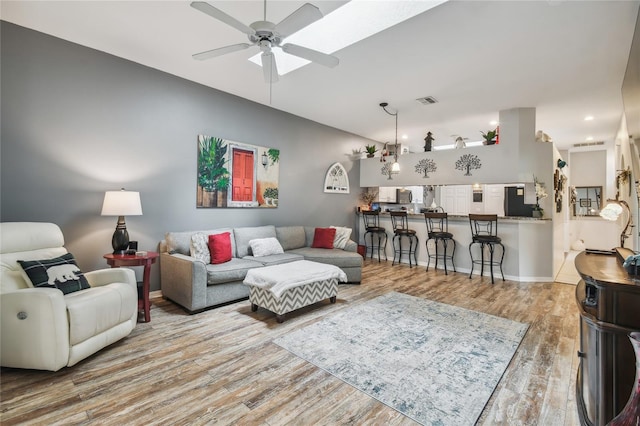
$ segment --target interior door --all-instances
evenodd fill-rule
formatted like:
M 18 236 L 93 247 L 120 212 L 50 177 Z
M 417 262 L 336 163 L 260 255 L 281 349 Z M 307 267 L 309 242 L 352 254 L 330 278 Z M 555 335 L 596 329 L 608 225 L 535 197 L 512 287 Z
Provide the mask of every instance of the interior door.
M 252 151 L 237 149 L 233 149 L 232 191 L 232 201 L 252 201 L 253 196 L 254 174 L 254 155 Z

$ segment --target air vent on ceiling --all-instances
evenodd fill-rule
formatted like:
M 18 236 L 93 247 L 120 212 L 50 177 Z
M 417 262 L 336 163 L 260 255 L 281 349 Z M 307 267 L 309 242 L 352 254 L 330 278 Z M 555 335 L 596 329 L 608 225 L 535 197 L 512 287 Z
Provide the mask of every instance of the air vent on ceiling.
M 604 141 L 596 141 L 592 142 L 589 142 L 579 143 L 572 145 L 575 147 L 581 147 L 592 146 L 603 145 L 604 143 Z
M 419 98 L 416 100 L 425 105 L 427 105 L 437 103 L 437 101 L 434 97 L 430 96 L 426 96 L 426 97 Z

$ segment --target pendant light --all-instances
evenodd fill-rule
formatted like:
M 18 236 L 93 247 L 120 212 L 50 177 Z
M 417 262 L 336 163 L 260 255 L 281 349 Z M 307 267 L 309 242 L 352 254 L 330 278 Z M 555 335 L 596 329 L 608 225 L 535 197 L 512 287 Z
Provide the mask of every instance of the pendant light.
M 398 127 L 398 112 L 392 113 L 387 110 L 388 103 L 383 101 L 380 105 L 386 113 L 395 117 L 395 142 L 394 157 L 394 161 L 390 168 L 389 175 L 389 179 L 392 179 L 390 174 L 398 174 L 400 171 L 400 166 L 398 162 L 398 145 L 397 141 Z

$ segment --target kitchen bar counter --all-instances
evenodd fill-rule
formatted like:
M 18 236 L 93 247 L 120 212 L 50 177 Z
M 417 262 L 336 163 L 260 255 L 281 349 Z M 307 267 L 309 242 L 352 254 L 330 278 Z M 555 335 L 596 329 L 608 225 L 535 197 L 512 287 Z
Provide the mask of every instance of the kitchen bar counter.
M 527 217 L 498 217 L 498 233 L 505 247 L 505 255 L 503 265 L 505 279 L 527 282 L 539 281 L 546 282 L 553 282 L 553 262 L 552 220 Z M 471 241 L 471 229 L 467 215 L 449 215 L 449 230 L 454 236 L 456 247 L 454 258 L 456 271 L 468 274 L 471 269 L 471 260 L 469 252 L 469 245 Z M 427 253 L 425 244 L 427 237 L 427 231 L 423 213 L 408 213 L 409 227 L 417 232 L 419 243 L 417 252 L 418 264 L 422 266 L 427 266 Z M 380 212 L 380 225 L 387 230 L 388 240 L 386 253 L 389 260 L 393 259 L 393 235 L 390 216 L 389 212 Z M 360 213 L 359 218 L 359 244 L 364 244 L 363 236 L 365 231 Z M 498 267 L 495 271 L 497 280 L 501 278 Z M 480 274 L 477 265 L 474 269 L 474 274 Z M 408 263 L 408 258 L 402 257 L 402 263 Z M 485 275 L 489 276 L 488 268 L 485 268 Z M 430 240 L 430 251 L 434 241 Z M 442 268 L 441 261 L 437 267 Z M 447 269 L 452 270 L 449 264 Z M 495 253 L 499 255 L 498 248 Z
M 545 218 L 522 217 L 520 216 L 498 216 L 498 221 L 512 221 L 521 222 L 523 221 L 530 222 L 534 221 L 539 222 L 544 222 L 551 221 L 551 219 Z M 453 220 L 463 220 L 468 221 L 468 215 L 447 215 L 450 222 Z M 408 219 L 415 219 L 424 220 L 424 213 L 408 213 Z M 380 215 L 382 217 L 390 217 L 390 212 L 381 212 Z

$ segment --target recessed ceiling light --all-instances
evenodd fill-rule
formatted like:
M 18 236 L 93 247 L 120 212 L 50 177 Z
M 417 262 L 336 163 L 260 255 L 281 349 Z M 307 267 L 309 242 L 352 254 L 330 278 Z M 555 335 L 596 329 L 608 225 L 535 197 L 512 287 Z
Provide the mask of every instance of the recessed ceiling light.
M 592 136 L 588 136 L 587 138 L 586 136 L 586 141 L 593 141 L 593 137 Z
M 490 121 L 489 124 L 493 126 L 497 125 L 498 123 L 498 121 L 494 120 L 492 121 Z
M 322 18 L 283 40 L 281 44 L 288 43 L 296 44 L 325 53 L 331 54 L 353 44 L 437 6 L 448 0 L 442 0 L 389 2 L 364 0 L 352 0 Z M 307 60 L 285 53 L 280 49 L 274 49 L 273 53 L 275 56 L 279 75 L 284 75 L 309 63 Z M 261 66 L 261 52 L 248 59 Z
M 594 120 L 594 117 L 590 115 L 586 115 L 588 116 L 585 116 L 584 121 L 590 121 Z

